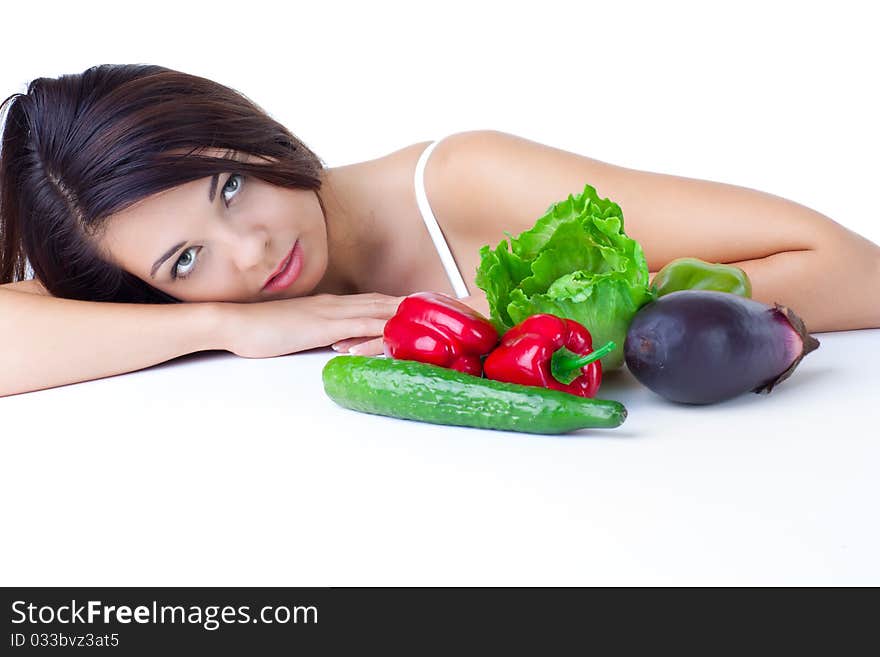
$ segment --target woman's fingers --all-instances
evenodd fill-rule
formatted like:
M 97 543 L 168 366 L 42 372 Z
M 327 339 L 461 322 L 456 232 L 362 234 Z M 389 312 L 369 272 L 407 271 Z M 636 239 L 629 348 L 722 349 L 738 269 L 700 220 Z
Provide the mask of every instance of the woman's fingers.
M 384 342 L 382 336 L 364 341 L 350 348 L 349 353 L 357 355 L 373 356 L 384 354 Z
M 331 346 L 335 350 L 341 352 L 346 352 L 352 347 L 356 345 L 366 341 L 373 338 L 349 338 L 338 341 Z
M 379 337 L 360 337 L 356 338 L 350 338 L 338 341 L 332 345 L 333 349 L 342 353 L 347 353 L 353 346 L 358 348 L 350 353 L 356 353 L 360 355 L 366 355 L 364 351 L 370 352 L 368 355 L 377 355 L 384 353 L 384 345 L 383 338 Z
M 327 317 L 338 318 L 372 317 L 388 319 L 396 313 L 397 309 L 404 297 L 396 297 L 375 293 L 342 296 L 328 295 L 323 296 L 324 305 L 323 312 Z
M 333 349 L 339 352 L 346 353 L 353 347 L 359 347 L 354 353 L 376 355 L 384 353 L 384 344 L 381 336 L 384 331 L 384 323 L 395 314 L 400 303 L 406 298 L 405 296 L 397 297 L 374 293 L 367 293 L 349 296 L 348 300 L 355 300 L 357 304 L 352 304 L 349 312 L 354 316 L 358 316 L 363 330 L 363 335 L 359 337 L 351 337 L 339 340 L 331 345 Z M 377 327 L 376 320 L 381 320 L 381 330 L 369 330 L 365 322 L 370 322 Z

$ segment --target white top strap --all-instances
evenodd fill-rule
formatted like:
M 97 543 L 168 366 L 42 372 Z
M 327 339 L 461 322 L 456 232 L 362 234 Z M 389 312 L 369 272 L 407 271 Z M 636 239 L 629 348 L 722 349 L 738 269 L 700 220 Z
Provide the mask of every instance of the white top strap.
M 425 190 L 424 179 L 424 170 L 429 156 L 440 140 L 432 142 L 423 152 L 416 165 L 414 185 L 418 206 L 426 226 L 440 258 L 442 264 L 458 298 L 469 297 L 468 289 L 463 279 L 437 221 L 430 207 Z

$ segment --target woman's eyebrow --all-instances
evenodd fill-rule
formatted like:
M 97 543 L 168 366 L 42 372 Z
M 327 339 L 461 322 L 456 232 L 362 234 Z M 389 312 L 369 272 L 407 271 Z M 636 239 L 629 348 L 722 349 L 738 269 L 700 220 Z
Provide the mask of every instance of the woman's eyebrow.
M 155 279 L 155 273 L 164 263 L 168 259 L 187 243 L 185 242 L 180 242 L 172 247 L 156 260 L 152 266 L 151 271 L 151 278 Z M 221 174 L 214 174 L 211 179 L 208 194 L 209 202 L 213 204 L 220 175 Z
M 181 248 L 187 243 L 184 241 L 172 247 L 167 251 L 158 259 L 154 263 L 151 270 L 151 278 L 155 278 L 155 274 L 159 267 L 168 259 Z
M 209 195 L 208 193 L 210 203 L 213 204 L 220 174 L 214 174 L 211 179 L 209 190 Z

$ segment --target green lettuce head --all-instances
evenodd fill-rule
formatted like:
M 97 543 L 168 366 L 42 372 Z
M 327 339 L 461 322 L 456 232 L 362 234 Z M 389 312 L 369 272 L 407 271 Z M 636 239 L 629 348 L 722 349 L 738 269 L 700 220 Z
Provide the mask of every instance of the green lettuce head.
M 619 368 L 623 362 L 623 347 L 629 323 L 639 308 L 654 298 L 656 293 L 649 285 L 649 269 L 640 245 L 624 233 L 623 215 L 619 206 L 608 199 L 599 199 L 593 186 L 586 185 L 582 194 L 552 205 L 533 227 L 515 238 L 506 231 L 511 247 L 503 239 L 494 251 L 487 245 L 480 249 L 481 261 L 477 271 L 476 285 L 486 293 L 492 322 L 501 334 L 533 314 L 547 313 L 571 319 L 584 325 L 592 334 L 595 349 L 613 339 L 617 348 L 601 359 L 604 371 Z

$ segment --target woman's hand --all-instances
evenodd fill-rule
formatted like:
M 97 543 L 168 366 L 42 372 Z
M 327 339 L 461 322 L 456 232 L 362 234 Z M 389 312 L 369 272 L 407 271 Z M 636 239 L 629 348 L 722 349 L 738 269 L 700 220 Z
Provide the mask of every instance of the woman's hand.
M 242 357 L 253 358 L 268 358 L 333 345 L 340 351 L 346 351 L 351 345 L 360 344 L 357 353 L 364 355 L 378 355 L 384 352 L 382 338 L 385 324 L 395 313 L 403 298 L 374 293 L 350 295 L 321 294 L 312 296 L 247 304 L 233 303 L 217 303 L 221 313 L 221 338 L 224 349 Z

